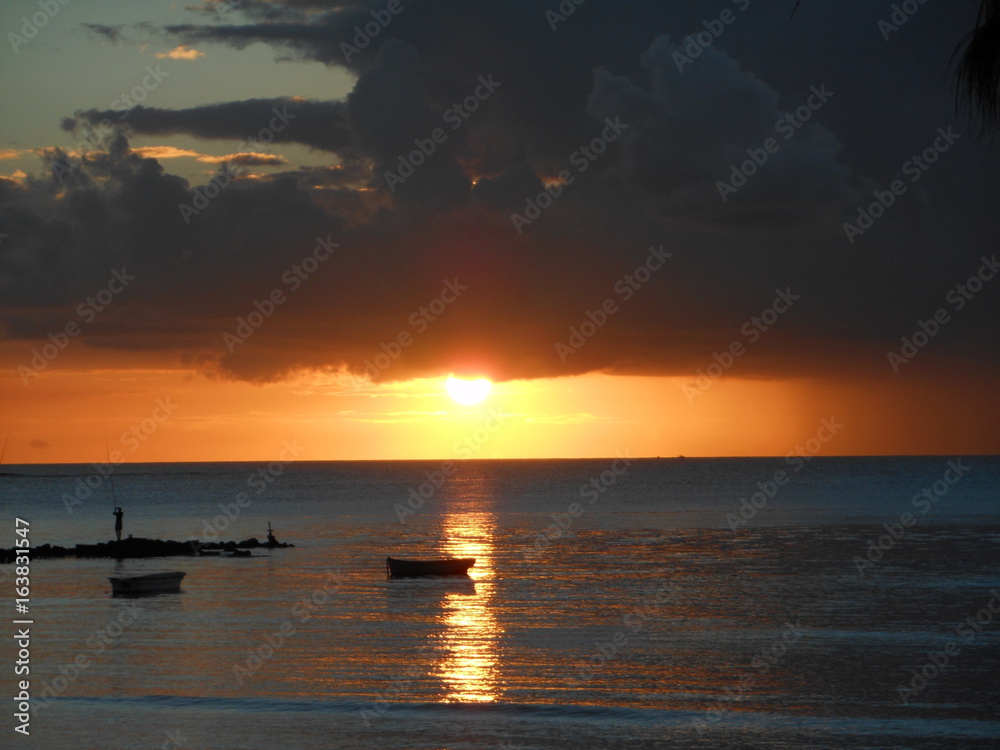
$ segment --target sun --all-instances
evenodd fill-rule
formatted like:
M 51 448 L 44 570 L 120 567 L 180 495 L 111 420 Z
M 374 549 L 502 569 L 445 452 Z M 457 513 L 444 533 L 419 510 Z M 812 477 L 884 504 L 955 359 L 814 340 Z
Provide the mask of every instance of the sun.
M 489 394 L 493 384 L 486 378 L 467 379 L 459 378 L 449 375 L 445 384 L 446 390 L 455 402 L 464 405 L 473 405 L 481 403 Z

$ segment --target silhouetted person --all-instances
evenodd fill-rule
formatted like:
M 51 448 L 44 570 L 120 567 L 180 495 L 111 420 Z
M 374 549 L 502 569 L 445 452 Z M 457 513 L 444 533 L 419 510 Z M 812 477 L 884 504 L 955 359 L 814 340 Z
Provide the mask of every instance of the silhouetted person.
M 120 543 L 121 539 L 121 535 L 123 527 L 122 516 L 123 518 L 123 511 L 121 507 L 116 507 L 113 513 L 116 519 L 115 522 L 115 531 L 117 539 Z
M 270 523 L 268 523 L 268 531 L 267 538 L 269 547 L 274 547 L 277 545 L 277 541 L 273 534 L 273 531 L 271 527 Z

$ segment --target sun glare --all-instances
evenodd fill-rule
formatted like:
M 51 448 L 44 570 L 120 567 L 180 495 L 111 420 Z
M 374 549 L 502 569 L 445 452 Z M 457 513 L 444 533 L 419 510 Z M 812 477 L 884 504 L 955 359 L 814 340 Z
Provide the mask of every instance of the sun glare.
M 464 405 L 474 405 L 482 402 L 489 394 L 493 384 L 486 378 L 467 379 L 457 378 L 451 375 L 447 379 L 445 386 L 448 393 L 455 402 Z

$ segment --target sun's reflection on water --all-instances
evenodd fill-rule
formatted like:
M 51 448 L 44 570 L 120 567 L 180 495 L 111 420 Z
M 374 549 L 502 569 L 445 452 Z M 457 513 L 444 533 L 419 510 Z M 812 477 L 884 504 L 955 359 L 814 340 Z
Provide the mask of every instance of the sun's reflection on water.
M 447 702 L 491 702 L 499 699 L 500 670 L 497 647 L 502 630 L 493 613 L 495 579 L 494 556 L 495 514 L 483 511 L 448 512 L 444 520 L 445 551 L 452 557 L 474 557 L 477 561 L 469 573 L 474 582 L 474 592 L 448 592 L 443 602 L 442 620 L 445 628 L 441 635 L 441 657 L 435 669 L 447 691 L 443 700 Z M 481 497 L 483 479 L 477 478 L 472 482 L 481 486 L 468 488 Z

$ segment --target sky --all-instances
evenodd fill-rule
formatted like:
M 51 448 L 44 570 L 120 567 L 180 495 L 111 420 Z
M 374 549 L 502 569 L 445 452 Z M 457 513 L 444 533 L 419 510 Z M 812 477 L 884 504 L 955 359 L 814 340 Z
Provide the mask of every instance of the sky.
M 956 46 L 974 25 L 979 0 L 904 4 L 805 0 L 792 17 L 793 2 L 538 2 L 257 0 L 196 3 L 9 0 L 0 12 L 0 419 L 7 464 L 103 461 L 114 450 L 126 462 L 272 459 L 295 443 L 305 459 L 429 459 L 633 456 L 1000 454 L 998 200 L 997 146 L 956 109 L 951 63 Z M 491 381 L 473 404 L 447 378 Z

